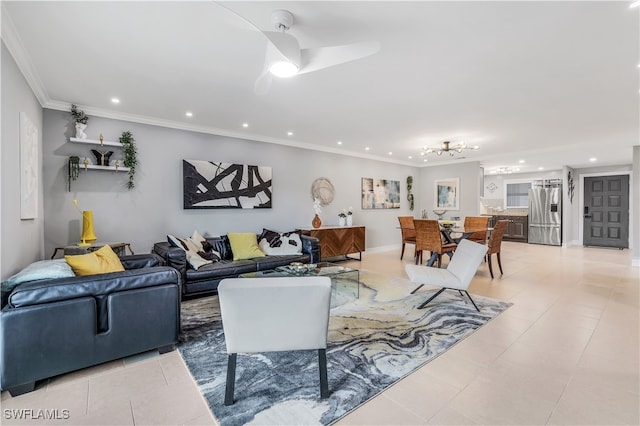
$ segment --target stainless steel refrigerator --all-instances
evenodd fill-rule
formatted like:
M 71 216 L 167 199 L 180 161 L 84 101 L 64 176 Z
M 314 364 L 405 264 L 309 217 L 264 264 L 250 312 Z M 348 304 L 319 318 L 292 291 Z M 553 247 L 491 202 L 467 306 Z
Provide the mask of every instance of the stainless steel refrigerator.
M 528 242 L 536 244 L 554 245 L 559 246 L 562 244 L 562 192 L 560 186 L 555 188 L 533 188 L 529 190 L 529 211 Z

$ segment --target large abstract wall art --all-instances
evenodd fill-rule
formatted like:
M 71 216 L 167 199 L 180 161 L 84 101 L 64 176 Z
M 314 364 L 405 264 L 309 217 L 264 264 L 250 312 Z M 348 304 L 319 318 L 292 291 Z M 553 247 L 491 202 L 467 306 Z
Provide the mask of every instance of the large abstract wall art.
M 272 208 L 272 172 L 271 167 L 267 167 L 197 160 L 183 160 L 183 189 L 184 209 L 225 209 L 229 208 L 238 209 Z
M 391 209 L 400 208 L 400 181 L 368 178 L 362 178 L 362 209 Z

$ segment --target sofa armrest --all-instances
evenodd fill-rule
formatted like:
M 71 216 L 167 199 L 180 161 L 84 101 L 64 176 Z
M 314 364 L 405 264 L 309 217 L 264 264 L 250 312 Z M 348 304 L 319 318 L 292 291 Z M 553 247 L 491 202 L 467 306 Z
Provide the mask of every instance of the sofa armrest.
M 164 266 L 165 262 L 162 257 L 153 253 L 148 254 L 129 255 L 120 257 L 120 260 L 125 270 L 145 268 L 153 267 L 158 266 Z
M 144 268 L 92 275 L 45 280 L 31 281 L 18 285 L 9 296 L 9 308 L 14 308 L 85 297 L 99 297 L 113 293 L 123 291 L 171 284 L 181 286 L 182 280 L 175 269 L 163 266 Z
M 185 251 L 179 248 L 171 246 L 168 242 L 159 242 L 154 244 L 153 249 L 153 253 L 162 257 L 166 265 L 171 267 L 177 270 L 182 278 L 183 282 L 186 280 L 187 260 Z
M 310 257 L 309 263 L 316 263 L 320 262 L 321 258 L 321 250 L 319 240 L 318 238 L 313 237 L 305 235 L 300 235 L 303 247 L 302 248 L 303 253 L 308 254 Z

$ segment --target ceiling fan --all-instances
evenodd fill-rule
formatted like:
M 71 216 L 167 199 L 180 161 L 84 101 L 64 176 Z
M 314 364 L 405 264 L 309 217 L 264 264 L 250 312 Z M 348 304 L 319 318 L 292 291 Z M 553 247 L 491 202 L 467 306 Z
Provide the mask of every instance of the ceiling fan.
M 271 84 L 272 76 L 285 78 L 326 68 L 366 57 L 378 52 L 381 44 L 377 41 L 363 42 L 334 46 L 301 49 L 297 39 L 287 32 L 294 23 L 294 15 L 290 12 L 282 9 L 273 11 L 271 19 L 276 31 L 261 31 L 268 40 L 265 57 L 265 65 L 263 71 L 255 82 L 255 93 L 261 95 L 266 94 Z

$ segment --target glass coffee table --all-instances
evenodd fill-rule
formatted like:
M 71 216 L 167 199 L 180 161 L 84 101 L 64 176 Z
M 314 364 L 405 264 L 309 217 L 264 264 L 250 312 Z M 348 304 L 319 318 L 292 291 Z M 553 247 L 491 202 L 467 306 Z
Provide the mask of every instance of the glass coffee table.
M 242 278 L 273 277 L 291 277 L 326 276 L 330 277 L 332 285 L 331 308 L 336 307 L 355 299 L 359 298 L 359 270 L 327 262 L 322 262 L 315 264 L 291 266 L 281 266 L 273 269 L 242 274 L 238 276 Z

